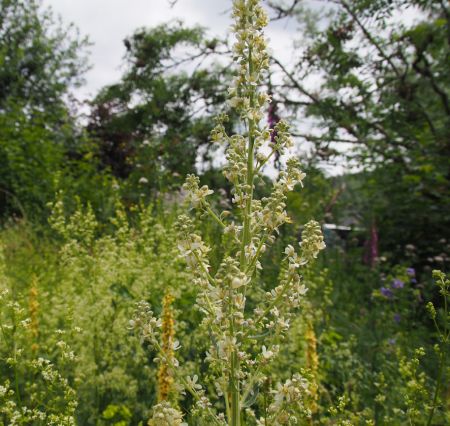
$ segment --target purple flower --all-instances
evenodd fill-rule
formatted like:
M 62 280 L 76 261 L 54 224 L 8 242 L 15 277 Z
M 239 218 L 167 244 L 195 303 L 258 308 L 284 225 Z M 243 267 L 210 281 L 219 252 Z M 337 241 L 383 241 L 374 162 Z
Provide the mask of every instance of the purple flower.
M 385 297 L 387 298 L 391 298 L 393 297 L 393 293 L 391 289 L 385 287 L 381 287 L 380 290 L 381 294 Z
M 393 287 L 391 288 L 399 289 L 404 287 L 404 282 L 397 278 L 393 280 L 391 286 Z
M 395 313 L 393 318 L 394 320 L 397 324 L 400 323 L 401 319 L 401 315 L 399 313 Z
M 416 284 L 417 282 L 418 281 L 414 278 L 412 278 L 411 281 L 412 284 Z
M 415 269 L 411 267 L 409 268 L 407 268 L 406 271 L 407 275 L 409 275 L 411 277 L 415 277 Z
M 273 102 L 269 104 L 268 113 L 268 124 L 270 129 L 273 130 L 271 134 L 271 140 L 272 144 L 275 140 L 276 135 L 277 137 L 277 132 L 274 130 L 276 125 L 280 120 L 280 118 L 277 113 L 277 103 Z
M 396 339 L 392 338 L 390 338 L 389 340 L 388 338 L 388 343 L 391 345 L 395 345 L 396 343 Z

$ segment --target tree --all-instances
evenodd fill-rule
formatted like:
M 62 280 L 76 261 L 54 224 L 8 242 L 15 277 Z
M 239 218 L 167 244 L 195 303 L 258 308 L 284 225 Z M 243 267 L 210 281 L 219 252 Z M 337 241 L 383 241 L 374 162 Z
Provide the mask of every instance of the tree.
M 140 29 L 124 41 L 126 49 L 126 71 L 119 83 L 103 88 L 93 102 L 93 110 L 88 128 L 89 132 L 98 142 L 101 162 L 104 167 L 110 167 L 116 177 L 126 181 L 132 186 L 131 193 L 160 189 L 181 181 L 185 174 L 194 171 L 197 158 L 201 153 L 206 154 L 201 161 L 208 162 L 209 133 L 214 125 L 213 118 L 225 103 L 224 89 L 229 77 L 227 69 L 212 59 L 225 48 L 217 39 L 206 39 L 204 30 L 198 27 L 188 28 L 179 23 L 162 25 L 152 29 Z
M 329 16 L 324 31 L 311 33 L 311 38 L 303 40 L 304 50 L 298 53 L 296 63 L 291 68 L 273 57 L 274 64 L 285 76 L 284 88 L 276 94 L 278 101 L 297 114 L 310 117 L 315 123 L 315 132 L 299 132 L 298 136 L 316 145 L 316 153 L 327 159 L 345 158 L 366 171 L 360 176 L 368 193 L 366 200 L 366 220 L 379 222 L 382 247 L 401 257 L 406 244 L 418 245 L 418 254 L 425 258 L 437 254 L 432 242 L 449 236 L 450 207 L 450 77 L 448 71 L 449 51 L 449 8 L 447 3 L 442 1 L 408 0 L 389 1 L 381 0 L 329 1 L 326 10 Z M 280 16 L 292 15 L 296 10 L 302 18 L 304 10 L 294 3 L 292 9 L 279 7 Z M 408 26 L 401 17 L 408 9 L 420 19 Z M 318 75 L 315 86 L 307 87 L 303 82 L 304 76 Z
M 43 9 L 38 0 L 0 0 L 0 204 L 0 213 L 25 212 L 32 215 L 44 207 L 54 194 L 56 174 L 67 166 L 69 157 L 80 155 L 80 138 L 77 133 L 74 119 L 65 101 L 69 93 L 71 87 L 81 83 L 81 77 L 87 65 L 83 50 L 87 43 L 86 39 L 81 39 L 73 26 L 64 26 L 55 20 L 50 10 Z

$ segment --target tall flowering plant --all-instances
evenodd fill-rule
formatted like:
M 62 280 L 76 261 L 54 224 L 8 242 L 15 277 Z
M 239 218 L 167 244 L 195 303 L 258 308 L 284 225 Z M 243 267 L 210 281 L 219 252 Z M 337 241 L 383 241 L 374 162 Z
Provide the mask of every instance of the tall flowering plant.
M 274 156 L 284 154 L 293 143 L 287 123 L 280 120 L 272 129 L 262 124 L 263 115 L 271 98 L 262 88 L 269 62 L 263 30 L 269 19 L 257 0 L 234 0 L 233 5 L 234 31 L 236 38 L 233 53 L 239 70 L 229 91 L 229 104 L 241 117 L 243 134 L 226 134 L 224 122 L 228 119 L 226 115 L 219 116 L 211 138 L 227 146 L 224 174 L 231 184 L 236 214 L 215 212 L 208 198 L 213 192 L 206 186 L 201 186 L 199 178 L 193 175 L 187 177 L 184 187 L 192 207 L 211 217 L 232 244 L 216 271 L 211 266 L 208 256 L 211 249 L 195 231 L 193 221 L 186 215 L 180 216 L 178 225 L 180 233 L 179 247 L 193 275 L 198 290 L 197 304 L 204 316 L 202 325 L 209 333 L 211 344 L 204 358 L 209 365 L 209 375 L 202 384 L 198 377 L 177 377 L 176 359 L 164 359 L 164 351 L 160 350 L 160 320 L 154 317 L 148 306 L 140 306 L 133 325 L 140 325 L 142 336 L 161 351 L 160 361 L 172 366 L 172 373 L 183 389 L 191 394 L 196 402 L 193 415 L 197 415 L 214 424 L 238 426 L 243 424 L 270 425 L 294 424 L 298 416 L 309 416 L 307 399 L 312 398 L 308 380 L 302 375 L 294 374 L 285 383 L 270 387 L 270 365 L 276 359 L 280 343 L 288 331 L 291 321 L 307 290 L 300 275 L 300 269 L 315 258 L 325 246 L 319 224 L 312 220 L 304 226 L 299 249 L 290 245 L 285 248 L 285 264 L 281 269 L 279 282 L 268 291 L 264 291 L 259 279 L 259 272 L 264 266 L 260 260 L 267 247 L 274 242 L 279 228 L 290 221 L 286 211 L 286 195 L 305 179 L 296 157 L 289 158 L 274 184 L 270 196 L 260 199 L 255 198 L 254 189 L 264 167 Z M 182 416 L 165 401 L 155 407 L 151 425 L 182 424 Z

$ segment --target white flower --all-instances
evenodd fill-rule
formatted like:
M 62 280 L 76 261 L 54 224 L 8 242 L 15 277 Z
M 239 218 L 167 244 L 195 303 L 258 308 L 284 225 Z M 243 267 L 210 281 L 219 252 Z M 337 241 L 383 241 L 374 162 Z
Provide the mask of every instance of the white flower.
M 162 401 L 162 402 L 153 407 L 153 414 L 152 419 L 148 422 L 149 426 L 188 426 L 187 423 L 182 423 L 182 414 L 177 410 L 171 407 L 170 403 L 166 401 Z
M 296 253 L 294 247 L 292 245 L 288 245 L 285 249 L 284 253 L 290 258 L 293 258 Z
M 196 375 L 195 374 L 192 378 L 189 376 L 186 377 L 186 381 L 187 383 L 192 389 L 197 390 L 201 390 L 202 388 L 202 386 L 198 383 L 198 376 Z
M 197 207 L 204 202 L 207 196 L 211 195 L 214 191 L 210 190 L 206 185 L 199 187 L 200 180 L 197 176 L 193 175 L 188 175 L 184 184 L 183 183 L 183 188 L 187 193 L 187 198 L 193 207 Z
M 235 289 L 239 288 L 245 285 L 246 283 L 246 279 L 241 277 L 234 277 L 231 282 L 232 288 Z
M 268 349 L 264 346 L 262 346 L 262 356 L 267 360 L 268 360 L 274 357 L 275 353 L 273 351 L 267 350 Z
M 143 177 L 141 177 L 138 182 L 140 184 L 148 184 L 148 182 L 149 182 L 147 178 Z

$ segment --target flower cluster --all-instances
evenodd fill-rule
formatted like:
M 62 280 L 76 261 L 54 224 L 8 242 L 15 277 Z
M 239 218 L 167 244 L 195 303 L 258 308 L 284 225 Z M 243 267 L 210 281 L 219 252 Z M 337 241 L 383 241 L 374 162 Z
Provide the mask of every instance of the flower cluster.
M 138 332 L 142 341 L 146 341 L 155 342 L 159 338 L 161 326 L 163 321 L 154 316 L 149 304 L 146 302 L 142 301 L 137 303 L 133 319 L 129 321 L 130 328 Z
M 306 395 L 309 395 L 309 382 L 303 377 L 296 373 L 291 379 L 289 379 L 284 383 L 278 385 L 276 390 L 272 392 L 274 395 L 272 404 L 269 407 L 269 412 L 272 413 L 272 419 L 271 424 L 278 425 L 288 424 L 291 417 L 290 412 L 295 411 L 295 408 L 305 410 L 303 406 Z
M 269 58 L 266 47 L 266 41 L 263 34 L 263 28 L 268 24 L 268 17 L 265 11 L 259 4 L 259 0 L 235 0 L 233 3 L 233 16 L 235 23 L 232 28 L 237 40 L 233 48 L 234 59 L 240 66 L 236 77 L 232 85 L 229 90 L 230 100 L 230 106 L 236 109 L 240 112 L 242 117 L 254 122 L 260 121 L 263 115 L 261 108 L 269 101 L 269 96 L 265 93 L 258 93 L 257 88 L 263 81 L 263 72 L 267 70 L 269 66 Z
M 151 419 L 148 424 L 150 426 L 187 426 L 187 423 L 184 423 L 182 414 L 176 409 L 172 408 L 170 404 L 166 400 L 161 402 L 153 407 L 153 415 Z
M 317 222 L 312 220 L 306 224 L 302 233 L 302 240 L 300 245 L 302 252 L 301 256 L 304 262 L 306 263 L 316 258 L 320 251 L 326 247 L 321 230 L 320 226 Z
M 269 19 L 257 0 L 233 0 L 234 31 L 237 39 L 233 51 L 238 68 L 236 77 L 229 91 L 230 98 L 229 105 L 236 110 L 242 121 L 246 133 L 231 135 L 227 134 L 224 124 L 229 118 L 224 114 L 218 117 L 211 136 L 213 140 L 227 145 L 224 173 L 231 185 L 233 210 L 216 213 L 207 198 L 213 191 L 201 185 L 198 177 L 189 174 L 183 187 L 191 207 L 208 216 L 218 224 L 229 242 L 225 255 L 217 262 L 210 262 L 209 257 L 214 248 L 207 245 L 187 215 L 181 215 L 178 220 L 178 248 L 186 263 L 197 291 L 196 306 L 203 315 L 202 327 L 211 339 L 205 358 L 209 365 L 209 373 L 203 387 L 197 375 L 186 379 L 174 369 L 175 381 L 194 397 L 196 404 L 195 412 L 214 424 L 240 426 L 247 415 L 253 418 L 253 423 L 264 424 L 251 414 L 256 395 L 262 384 L 270 382 L 270 365 L 276 360 L 280 350 L 279 342 L 284 339 L 307 291 L 299 270 L 316 258 L 325 245 L 319 224 L 311 220 L 303 229 L 299 255 L 291 245 L 286 248 L 286 263 L 281 265 L 279 282 L 270 284 L 268 289 L 263 290 L 267 283 L 261 282 L 259 271 L 264 267 L 261 260 L 263 254 L 275 240 L 280 227 L 290 221 L 286 209 L 287 194 L 298 185 L 302 185 L 305 176 L 296 157 L 288 158 L 275 183 L 269 196 L 259 199 L 254 195 L 255 183 L 260 178 L 264 167 L 274 157 L 286 153 L 293 143 L 288 124 L 281 119 L 272 130 L 260 122 L 271 97 L 261 89 L 269 64 L 263 30 Z M 305 396 L 310 394 L 309 378 L 296 374 L 272 391 L 269 386 L 266 391 L 268 400 L 272 401 L 267 411 L 272 425 L 292 423 L 299 416 L 307 417 L 311 415 L 304 403 Z M 157 348 L 160 323 L 147 306 L 142 305 L 132 325 L 142 327 L 141 335 Z M 223 399 L 224 412 L 220 412 L 212 401 Z M 155 411 L 156 415 L 165 418 L 160 405 Z
M 178 244 L 178 248 L 181 256 L 186 259 L 189 266 L 197 265 L 199 262 L 203 268 L 209 269 L 209 263 L 207 258 L 210 248 L 205 244 L 200 236 L 194 232 L 194 227 L 191 219 L 185 215 L 181 215 L 178 219 L 177 227 L 179 231 L 180 237 Z
M 0 301 L 1 323 L 0 346 L 2 350 L 3 374 L 0 380 L 0 423 L 11 425 L 39 424 L 69 426 L 75 426 L 75 411 L 77 407 L 76 393 L 67 379 L 62 375 L 53 362 L 41 356 L 36 358 L 34 349 L 22 345 L 29 340 L 29 332 L 34 332 L 33 319 L 25 318 L 25 309 L 21 308 L 17 302 L 13 300 L 13 294 L 5 287 L 0 292 Z M 74 354 L 65 342 L 59 341 L 58 347 L 61 358 L 70 362 L 74 360 Z M 3 267 L 3 253 L 0 245 L 0 283 L 2 287 L 9 284 L 5 278 Z M 25 342 L 21 340 L 27 335 Z M 14 345 L 9 344 L 14 341 Z
M 211 190 L 205 185 L 201 187 L 199 186 L 200 180 L 197 176 L 193 175 L 188 175 L 185 183 L 182 188 L 187 192 L 187 198 L 190 203 L 195 207 L 197 207 L 203 203 L 204 203 L 207 196 L 212 194 L 214 191 Z
M 383 286 L 380 287 L 378 295 L 382 295 L 384 299 L 392 300 L 397 299 L 402 293 L 410 291 L 417 282 L 415 269 L 411 267 L 405 268 L 406 267 L 396 266 L 392 274 L 387 276 L 383 275 L 382 274 L 381 279 L 385 282 Z

